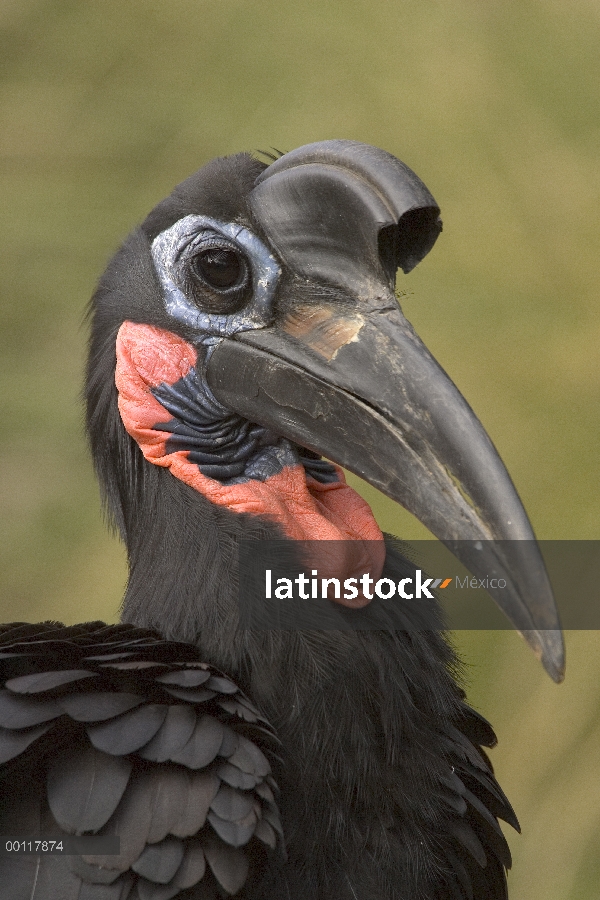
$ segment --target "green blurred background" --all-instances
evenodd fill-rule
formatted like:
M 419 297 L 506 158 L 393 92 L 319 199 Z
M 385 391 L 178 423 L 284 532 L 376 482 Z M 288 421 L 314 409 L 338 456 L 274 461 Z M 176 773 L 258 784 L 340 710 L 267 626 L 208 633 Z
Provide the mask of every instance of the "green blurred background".
M 445 230 L 432 255 L 398 287 L 409 292 L 402 305 L 422 337 L 470 401 L 502 453 L 541 539 L 600 539 L 599 493 L 597 472 L 600 318 L 598 310 L 600 6 L 593 0 L 400 0 L 275 3 L 271 0 L 133 0 L 97 3 L 0 0 L 2 87 L 0 99 L 1 346 L 0 427 L 2 619 L 116 619 L 126 575 L 122 548 L 105 530 L 83 435 L 79 395 L 87 336 L 82 312 L 107 259 L 131 227 L 180 180 L 215 155 L 272 146 L 285 150 L 320 138 L 345 137 L 376 144 L 401 157 L 423 178 L 442 207 Z M 509 836 L 516 861 L 510 877 L 512 900 L 590 900 L 600 895 L 600 664 L 597 633 L 569 633 L 567 682 L 555 687 L 516 634 L 457 633 L 456 641 L 467 662 L 471 700 L 494 724 L 501 740 L 492 761 L 523 825 L 523 837 Z M 383 528 L 411 539 L 427 535 L 410 516 L 367 488 Z

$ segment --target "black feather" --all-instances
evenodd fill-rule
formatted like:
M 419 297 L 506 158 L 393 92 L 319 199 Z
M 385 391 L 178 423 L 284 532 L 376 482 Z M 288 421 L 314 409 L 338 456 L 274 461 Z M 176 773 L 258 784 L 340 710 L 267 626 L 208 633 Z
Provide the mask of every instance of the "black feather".
M 140 752 L 141 757 L 156 762 L 164 762 L 171 759 L 186 745 L 192 734 L 196 725 L 197 718 L 194 709 L 189 707 L 180 704 L 169 707 L 165 720 L 156 734 Z
M 204 703 L 212 699 L 216 696 L 216 692 L 208 689 L 200 689 L 196 690 L 181 688 L 173 688 L 167 687 L 166 692 L 171 696 L 183 700 L 190 703 Z
M 172 880 L 180 866 L 184 856 L 184 845 L 176 839 L 167 837 L 159 842 L 148 845 L 133 865 L 132 870 L 150 881 L 165 885 Z
M 211 809 L 222 819 L 234 822 L 242 820 L 253 810 L 254 806 L 252 795 L 240 792 L 225 784 L 220 787 L 215 797 L 211 803 Z
M 94 747 L 107 753 L 115 755 L 125 755 L 133 752 L 149 742 L 154 736 L 163 723 L 167 715 L 169 707 L 163 704 L 149 704 L 134 709 L 130 712 L 109 721 L 87 727 L 86 731 Z
M 157 676 L 156 681 L 163 684 L 173 685 L 173 684 L 188 688 L 193 687 L 197 687 L 205 683 L 211 676 L 210 671 L 205 669 L 197 669 L 185 668 L 187 669 L 178 670 Z M 237 687 L 233 685 L 235 693 Z M 227 693 L 230 691 L 223 691 Z
M 36 881 L 31 896 L 31 900 L 80 900 L 81 892 L 81 879 L 71 870 L 67 856 L 45 856 L 41 855 L 39 859 L 39 867 L 36 873 Z
M 473 830 L 467 823 L 462 822 L 453 822 L 450 826 L 450 831 L 459 842 L 471 855 L 477 862 L 481 868 L 485 868 L 487 864 L 487 857 L 485 851 Z
M 173 879 L 176 884 L 182 889 L 189 888 L 198 883 L 204 876 L 206 869 L 206 862 L 203 850 L 199 843 L 195 842 L 187 845 L 183 860 Z
M 171 760 L 193 769 L 199 769 L 204 768 L 215 759 L 223 740 L 223 728 L 220 722 L 211 716 L 203 715 L 197 721 L 190 737 L 184 746 L 170 755 Z
M 254 832 L 255 836 L 268 846 L 273 850 L 277 847 L 277 836 L 271 825 L 263 818 L 258 821 Z
M 39 870 L 40 861 L 39 857 L 22 854 L 11 858 L 6 856 L 0 857 L 0 882 L 6 897 L 16 900 L 32 900 Z
M 219 756 L 227 758 L 233 754 L 239 745 L 239 737 L 234 731 L 226 726 L 222 726 L 223 732 L 223 736 L 221 744 L 218 751 Z
M 86 883 L 97 885 L 112 884 L 123 874 L 117 869 L 113 869 L 103 868 L 86 862 L 83 857 L 74 855 L 69 857 L 69 864 L 72 872 L 80 877 Z
M 148 802 L 151 808 L 151 820 L 147 835 L 147 841 L 151 844 L 162 840 L 173 830 L 181 815 L 181 811 L 185 806 L 187 795 L 190 789 L 190 776 L 186 770 L 178 767 L 166 767 L 162 769 L 154 769 L 148 774 L 149 784 L 148 788 L 149 792 Z
M 86 670 L 67 670 L 65 671 L 45 672 L 37 674 L 23 676 L 7 680 L 5 685 L 12 693 L 31 694 L 49 691 L 62 686 L 72 684 L 81 680 L 94 677 L 94 673 Z
M 214 812 L 210 811 L 207 818 L 217 834 L 226 844 L 236 848 L 241 847 L 248 843 L 254 833 L 257 820 L 255 814 L 250 814 L 246 820 L 238 821 L 224 820 Z
M 125 693 L 99 692 L 93 693 L 70 694 L 62 697 L 57 701 L 63 711 L 76 721 L 83 722 L 93 722 L 106 720 L 129 710 L 142 703 L 143 697 Z
M 179 837 L 187 837 L 198 833 L 204 824 L 211 802 L 218 792 L 220 785 L 219 778 L 213 773 L 204 773 L 192 772 L 189 776 L 189 788 L 186 795 L 185 801 L 182 805 L 179 817 L 172 827 L 170 832 Z
M 225 763 L 216 770 L 220 778 L 227 784 L 235 788 L 240 788 L 246 790 L 250 789 L 258 785 L 258 780 L 255 776 L 244 772 L 237 767 L 229 763 Z
M 52 723 L 48 723 L 29 728 L 18 730 L 8 729 L 4 727 L 0 728 L 0 765 L 19 755 L 31 744 L 44 734 L 52 727 Z
M 248 874 L 248 861 L 246 856 L 239 850 L 217 841 L 213 838 L 209 838 L 203 845 L 204 855 L 217 881 L 228 894 L 236 894 L 244 883 Z
M 69 834 L 98 831 L 107 822 L 120 802 L 128 783 L 133 764 L 126 759 L 105 754 L 91 746 L 83 746 L 67 751 L 51 760 L 48 767 L 48 802 L 56 822 Z
M 260 777 L 264 777 L 270 774 L 271 770 L 270 766 L 265 756 L 255 744 L 240 736 L 235 751 L 229 758 L 229 762 L 247 773 Z
M 136 886 L 139 900 L 170 900 L 179 893 L 178 886 L 174 884 L 160 885 L 147 881 L 143 878 L 138 881 Z
M 5 689 L 0 691 L 0 722 L 3 728 L 10 729 L 24 729 L 44 723 L 61 715 L 63 711 L 57 703 L 38 701 L 16 695 Z

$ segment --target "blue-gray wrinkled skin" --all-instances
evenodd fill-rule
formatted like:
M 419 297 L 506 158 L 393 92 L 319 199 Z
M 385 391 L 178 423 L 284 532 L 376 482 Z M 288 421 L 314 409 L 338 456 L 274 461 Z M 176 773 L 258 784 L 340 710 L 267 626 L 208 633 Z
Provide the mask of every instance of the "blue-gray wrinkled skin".
M 323 484 L 338 480 L 335 468 L 325 461 L 304 456 L 302 448 L 262 426 L 249 422 L 220 404 L 211 392 L 205 377 L 206 365 L 216 345 L 225 338 L 239 332 L 266 327 L 272 323 L 275 294 L 281 270 L 277 261 L 262 241 L 247 228 L 238 224 L 221 222 L 209 217 L 190 215 L 181 219 L 156 237 L 151 248 L 154 265 L 160 281 L 166 311 L 173 320 L 194 330 L 199 363 L 174 385 L 163 383 L 151 392 L 173 417 L 170 421 L 156 424 L 155 429 L 172 433 L 166 444 L 167 452 L 188 451 L 188 461 L 197 464 L 201 473 L 228 485 L 251 480 L 265 481 L 287 466 L 305 465 L 306 472 Z M 228 316 L 202 311 L 187 295 L 190 283 L 188 269 L 190 262 L 199 251 L 219 237 L 236 246 L 246 259 L 252 276 L 252 297 L 243 309 Z
M 165 308 L 172 318 L 197 331 L 199 343 L 213 345 L 223 338 L 239 332 L 268 326 L 272 322 L 274 297 L 281 270 L 277 261 L 260 239 L 245 227 L 238 224 L 219 222 L 209 217 L 190 215 L 183 218 L 157 236 L 152 245 L 152 258 L 163 289 Z M 186 267 L 192 257 L 214 237 L 223 237 L 237 246 L 250 263 L 253 283 L 252 299 L 245 309 L 230 315 L 220 315 L 201 311 L 185 294 L 186 282 Z
M 152 390 L 153 395 L 173 417 L 170 421 L 155 424 L 155 429 L 172 433 L 166 444 L 167 453 L 187 450 L 189 461 L 196 464 L 204 475 L 227 485 L 244 482 L 250 479 L 263 481 L 281 471 L 283 467 L 297 465 L 299 461 L 298 451 L 287 439 L 279 437 L 261 425 L 252 423 L 229 411 L 215 400 L 200 372 L 194 367 L 174 384 L 163 383 Z

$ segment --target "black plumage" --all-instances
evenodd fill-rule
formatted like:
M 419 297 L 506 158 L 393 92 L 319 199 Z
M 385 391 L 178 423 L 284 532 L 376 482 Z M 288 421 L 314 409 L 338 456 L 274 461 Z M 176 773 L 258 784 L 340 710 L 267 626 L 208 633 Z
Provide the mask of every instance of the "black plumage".
M 489 724 L 465 704 L 457 659 L 446 639 L 437 601 L 373 606 L 381 628 L 334 630 L 240 629 L 238 552 L 241 541 L 288 543 L 291 563 L 299 563 L 282 522 L 267 513 L 230 509 L 152 460 L 125 427 L 115 378 L 117 337 L 124 322 L 150 326 L 195 349 L 197 363 L 185 376 L 185 405 L 174 402 L 152 428 L 178 438 L 164 453 L 186 452 L 186 439 L 202 426 L 202 460 L 194 460 L 192 439 L 186 464 L 211 465 L 209 434 L 251 434 L 221 484 L 266 483 L 291 463 L 305 468 L 307 482 L 331 485 L 339 476 L 320 459 L 324 439 L 319 416 L 284 398 L 280 420 L 253 384 L 266 385 L 259 370 L 245 400 L 227 383 L 227 353 L 292 361 L 291 389 L 306 375 L 306 394 L 331 376 L 333 410 L 340 397 L 382 437 L 378 446 L 353 446 L 351 428 L 341 424 L 332 458 L 349 466 L 358 452 L 386 458 L 386 434 L 397 420 L 382 388 L 381 416 L 352 380 L 360 367 L 348 354 L 365 352 L 364 383 L 378 388 L 369 368 L 387 357 L 369 350 L 371 321 L 396 328 L 403 347 L 430 366 L 428 378 L 415 374 L 414 391 L 450 390 L 392 300 L 396 267 L 409 271 L 430 249 L 441 228 L 436 203 L 414 173 L 385 153 L 350 142 L 324 142 L 274 159 L 271 183 L 265 165 L 245 154 L 213 161 L 177 188 L 127 240 L 106 271 L 91 304 L 92 327 L 86 390 L 88 431 L 95 465 L 108 511 L 127 546 L 130 573 L 120 626 L 11 625 L 0 633 L 0 755 L 3 798 L 0 833 L 119 834 L 122 843 L 119 857 L 0 858 L 0 876 L 15 900 L 203 900 L 235 894 L 247 900 L 504 900 L 510 853 L 497 819 L 519 826 L 484 751 L 497 740 Z M 406 404 L 409 440 L 392 437 L 406 455 L 405 470 L 388 492 L 414 510 L 443 539 L 504 536 L 492 505 L 506 494 L 522 538 L 529 527 L 510 482 L 478 422 L 470 440 L 495 474 L 472 481 L 462 456 L 443 457 L 449 444 L 411 426 L 411 371 L 402 374 Z M 156 240 L 179 235 L 188 217 L 194 241 L 208 229 L 211 253 L 202 264 L 218 266 L 215 284 L 164 283 L 188 252 L 183 242 L 173 257 L 157 257 Z M 512 614 L 552 671 L 562 661 L 538 631 L 541 611 L 515 588 Z M 396 540 L 386 537 L 383 576 L 396 581 L 415 571 Z M 272 274 L 252 282 L 252 297 L 264 291 L 263 306 L 243 318 L 250 302 L 243 266 Z M 181 381 L 145 388 L 150 401 L 181 397 Z M 298 310 L 321 323 L 308 350 L 297 321 Z M 451 385 L 460 433 L 472 413 Z M 208 473 L 225 472 L 226 440 L 223 436 Z M 438 510 L 428 501 L 429 480 L 443 482 Z M 362 286 L 355 294 L 338 254 L 350 262 Z M 320 232 L 314 247 L 316 269 L 310 269 L 311 227 Z M 194 411 L 194 385 L 203 393 L 202 416 Z M 384 465 L 369 479 L 385 489 Z M 439 471 L 429 463 L 433 446 L 442 461 Z M 255 422 L 244 403 L 258 405 Z M 228 428 L 216 420 L 222 407 Z M 223 316 L 214 313 L 225 296 Z M 429 413 L 418 418 L 429 429 Z
M 14 836 L 119 835 L 120 855 L 48 856 L 2 857 L 0 867 L 3 883 L 11 885 L 10 900 L 49 898 L 164 898 L 179 896 L 184 889 L 196 892 L 185 896 L 218 897 L 236 893 L 246 881 L 258 878 L 269 854 L 282 853 L 281 830 L 270 761 L 279 743 L 262 716 L 229 678 L 202 662 L 193 645 L 165 641 L 153 632 L 127 625 L 109 626 L 99 623 L 70 627 L 48 623 L 4 627 L 0 633 L 0 692 L 1 831 Z

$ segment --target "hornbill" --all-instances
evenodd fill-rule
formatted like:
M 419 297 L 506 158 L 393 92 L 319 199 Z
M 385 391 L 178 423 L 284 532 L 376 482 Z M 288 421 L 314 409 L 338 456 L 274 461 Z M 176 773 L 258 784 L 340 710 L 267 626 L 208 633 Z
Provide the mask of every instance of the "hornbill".
M 406 165 L 384 151 L 353 141 L 331 140 L 305 146 L 264 163 L 245 153 L 212 161 L 173 190 L 129 237 L 110 263 L 94 295 L 86 393 L 88 434 L 104 499 L 128 549 L 129 573 L 121 625 L 7 625 L 1 630 L 0 756 L 3 801 L 0 828 L 3 836 L 61 838 L 75 853 L 0 851 L 3 893 L 12 900 L 157 900 L 235 896 L 253 900 L 501 900 L 511 857 L 497 819 L 519 825 L 482 748 L 496 744 L 491 726 L 465 703 L 455 655 L 446 639 L 436 598 L 369 604 L 366 590 L 350 601 L 326 599 L 344 605 L 344 629 L 241 627 L 239 545 L 287 546 L 292 560 L 305 541 L 338 548 L 328 563 L 339 577 L 364 572 L 398 581 L 413 566 L 396 540 L 381 533 L 368 506 L 344 481 L 343 465 L 412 511 L 478 577 L 492 563 L 508 584 L 493 596 L 557 681 L 564 669 L 562 638 L 549 582 L 525 512 L 494 446 L 473 412 L 402 315 L 394 290 L 397 268 L 407 273 L 429 252 L 441 231 L 440 210 L 426 187 Z M 95 836 L 120 838 L 118 855 L 76 840 Z M 381 627 L 359 627 L 371 607 Z

